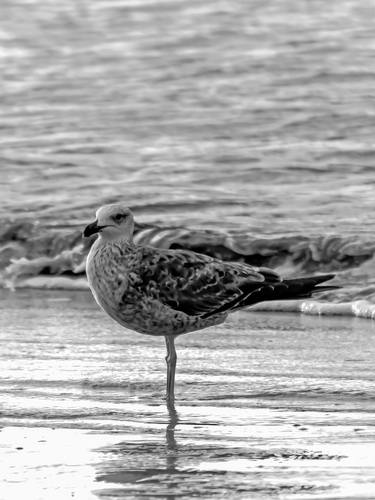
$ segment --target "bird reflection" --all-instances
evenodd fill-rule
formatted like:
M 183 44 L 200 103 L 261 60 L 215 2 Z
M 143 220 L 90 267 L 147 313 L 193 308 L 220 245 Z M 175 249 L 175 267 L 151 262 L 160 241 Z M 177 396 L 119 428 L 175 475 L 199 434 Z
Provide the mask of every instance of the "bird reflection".
M 113 446 L 103 449 L 104 454 L 110 453 L 111 459 L 102 461 L 101 470 L 97 475 L 95 480 L 117 485 L 116 492 L 122 491 L 127 494 L 138 492 L 139 485 L 147 483 L 149 489 L 159 490 L 163 485 L 171 489 L 166 498 L 173 500 L 175 495 L 170 481 L 174 482 L 173 476 L 178 473 L 177 463 L 178 459 L 178 447 L 175 436 L 175 430 L 179 420 L 179 416 L 172 400 L 168 401 L 166 407 L 168 414 L 168 419 L 165 431 L 165 443 L 144 441 L 146 442 L 123 441 Z M 113 492 L 110 486 L 107 490 L 102 488 L 101 493 Z M 120 490 L 117 489 L 120 485 Z
M 175 437 L 175 429 L 179 421 L 179 417 L 173 401 L 167 401 L 167 408 L 169 417 L 169 421 L 167 425 L 166 432 L 166 444 L 167 452 L 166 461 L 167 471 L 172 472 L 176 471 L 177 453 L 177 443 Z

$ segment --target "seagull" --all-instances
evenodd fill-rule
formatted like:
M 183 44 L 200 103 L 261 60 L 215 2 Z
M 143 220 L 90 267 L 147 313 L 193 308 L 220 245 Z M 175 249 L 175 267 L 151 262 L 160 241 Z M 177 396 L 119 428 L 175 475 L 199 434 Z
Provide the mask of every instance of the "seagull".
M 333 278 L 334 274 L 292 279 L 283 279 L 274 271 L 265 267 L 255 267 L 242 263 L 225 261 L 188 250 L 173 250 L 137 245 L 133 242 L 134 218 L 130 209 L 122 203 L 101 206 L 96 213 L 96 219 L 84 229 L 83 237 L 98 235 L 88 254 L 86 265 L 88 284 L 97 303 L 111 318 L 124 327 L 142 334 L 165 337 L 167 353 L 167 383 L 166 400 L 173 403 L 176 364 L 177 358 L 174 341 L 177 336 L 223 323 L 229 314 L 262 301 L 308 298 L 314 293 L 339 288 L 335 286 L 316 286 Z

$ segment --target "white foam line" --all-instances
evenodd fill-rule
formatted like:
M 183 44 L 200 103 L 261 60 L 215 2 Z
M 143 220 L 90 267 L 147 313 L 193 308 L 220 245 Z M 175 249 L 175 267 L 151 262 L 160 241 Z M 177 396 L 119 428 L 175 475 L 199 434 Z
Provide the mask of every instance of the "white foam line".
M 369 302 L 365 300 L 360 300 L 351 302 L 335 303 L 312 301 L 278 301 L 258 304 L 252 307 L 251 310 L 262 311 L 293 312 L 299 312 L 310 315 L 351 316 L 373 319 L 375 319 L 375 304 Z
M 36 276 L 25 279 L 17 281 L 13 286 L 6 282 L 0 282 L 0 286 L 5 288 L 22 289 L 26 288 L 37 289 L 50 289 L 81 290 L 89 290 L 88 284 L 86 278 L 76 278 L 74 279 L 66 277 L 60 276 Z

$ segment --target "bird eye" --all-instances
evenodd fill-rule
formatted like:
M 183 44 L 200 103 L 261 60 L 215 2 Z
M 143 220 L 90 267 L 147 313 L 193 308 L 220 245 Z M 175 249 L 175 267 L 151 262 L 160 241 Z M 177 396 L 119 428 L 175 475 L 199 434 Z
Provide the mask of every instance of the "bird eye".
M 126 215 L 119 213 L 115 215 L 111 218 L 116 222 L 120 222 L 127 217 L 126 216 Z

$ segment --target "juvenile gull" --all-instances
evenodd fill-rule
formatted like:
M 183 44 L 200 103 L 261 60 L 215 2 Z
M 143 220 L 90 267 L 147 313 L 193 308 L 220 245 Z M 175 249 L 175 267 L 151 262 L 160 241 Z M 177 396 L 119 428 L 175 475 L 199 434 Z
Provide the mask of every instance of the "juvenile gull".
M 175 336 L 223 323 L 229 313 L 262 301 L 307 298 L 313 293 L 337 288 L 333 286 L 316 286 L 332 278 L 333 274 L 297 279 L 283 279 L 271 269 L 224 261 L 187 250 L 169 250 L 137 245 L 133 241 L 134 220 L 131 211 L 121 203 L 100 207 L 96 213 L 96 220 L 85 228 L 83 235 L 87 237 L 97 233 L 98 237 L 91 248 L 87 258 L 86 269 L 89 286 L 97 303 L 110 316 L 122 326 L 140 333 L 165 337 L 167 352 L 167 400 L 173 401 L 175 372 L 177 358 L 174 343 Z

